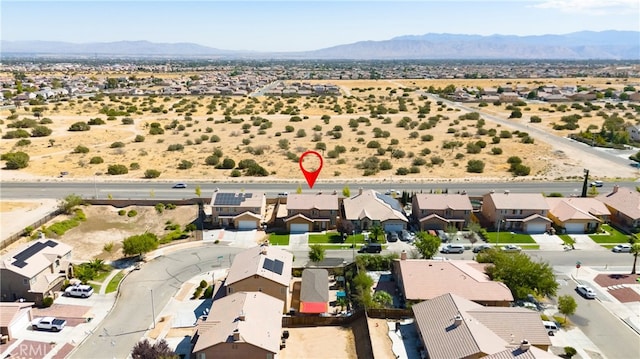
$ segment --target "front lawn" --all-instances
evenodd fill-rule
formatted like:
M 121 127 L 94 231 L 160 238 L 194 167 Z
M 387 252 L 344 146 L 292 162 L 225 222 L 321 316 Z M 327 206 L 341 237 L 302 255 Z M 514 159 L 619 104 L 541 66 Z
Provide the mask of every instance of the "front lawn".
M 354 236 L 349 234 L 343 243 L 340 233 L 334 232 L 329 232 L 325 234 L 309 234 L 308 244 L 329 244 L 327 243 L 337 244 L 346 243 L 344 244 L 354 243 Z M 361 244 L 365 243 L 364 239 L 364 235 L 360 234 L 355 234 L 355 242 Z
M 593 241 L 600 244 L 609 243 L 629 243 L 628 235 L 625 234 L 617 230 L 609 225 L 604 224 L 600 227 L 609 233 L 605 234 L 593 234 L 589 236 Z
M 562 234 L 557 236 L 562 239 L 565 245 L 569 245 L 570 246 L 573 244 L 575 244 L 575 240 L 574 239 L 569 236 L 571 235 L 566 234 Z
M 269 240 L 270 244 L 275 245 L 288 245 L 289 243 L 289 234 L 281 234 L 271 233 L 269 236 Z
M 121 271 L 114 276 L 108 284 L 105 293 L 110 293 L 116 291 L 120 282 L 124 277 L 124 273 L 125 272 Z
M 538 245 L 530 245 L 526 244 L 519 246 L 524 250 L 539 250 L 540 248 L 540 246 Z
M 486 242 L 493 245 L 497 243 L 500 244 L 515 244 L 530 243 L 534 244 L 536 243 L 530 235 L 522 233 L 500 232 L 498 235 L 498 232 L 487 232 L 487 238 Z

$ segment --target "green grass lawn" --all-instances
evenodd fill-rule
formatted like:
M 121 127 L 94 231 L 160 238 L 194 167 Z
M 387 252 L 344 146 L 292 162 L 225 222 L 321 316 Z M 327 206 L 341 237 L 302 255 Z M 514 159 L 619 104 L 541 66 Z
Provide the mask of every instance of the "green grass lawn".
M 534 244 L 536 243 L 530 235 L 521 233 L 500 232 L 498 236 L 497 232 L 488 232 L 487 234 L 488 238 L 487 238 L 486 242 L 493 245 L 497 242 L 499 244 L 517 244 L 530 243 Z
M 330 243 L 335 244 L 342 244 L 342 238 L 339 233 L 334 232 L 330 232 L 325 234 L 310 234 L 308 244 L 326 244 Z M 363 234 L 355 234 L 355 240 L 356 244 L 361 244 L 365 243 Z M 354 235 L 348 235 L 344 244 L 353 243 L 354 239 Z
M 106 278 L 111 272 L 111 270 L 107 271 L 101 271 L 97 273 L 93 280 L 93 281 L 98 282 L 103 282 Z
M 617 245 L 615 244 L 605 244 L 601 245 L 601 246 L 610 250 L 611 249 Z
M 540 246 L 538 245 L 534 245 L 524 244 L 526 245 L 521 245 L 521 248 L 524 250 L 539 250 L 540 248 Z
M 269 236 L 269 240 L 270 244 L 275 245 L 288 245 L 289 243 L 289 234 L 281 234 L 271 233 Z
M 609 233 L 607 234 L 593 234 L 589 236 L 593 241 L 600 244 L 611 243 L 628 243 L 628 236 L 625 234 L 617 230 L 609 225 L 603 224 L 602 228 Z
M 576 242 L 570 237 L 571 236 L 566 234 L 562 234 L 557 236 L 559 237 L 563 240 L 564 244 L 569 245 L 573 244 Z
M 110 293 L 116 291 L 120 282 L 124 277 L 124 273 L 125 272 L 121 271 L 114 276 L 108 284 L 105 293 Z
M 324 249 L 327 250 L 352 250 L 351 244 L 321 244 Z M 356 245 L 355 251 L 359 250 L 362 246 L 357 244 Z M 388 246 L 384 245 L 382 246 L 383 250 Z

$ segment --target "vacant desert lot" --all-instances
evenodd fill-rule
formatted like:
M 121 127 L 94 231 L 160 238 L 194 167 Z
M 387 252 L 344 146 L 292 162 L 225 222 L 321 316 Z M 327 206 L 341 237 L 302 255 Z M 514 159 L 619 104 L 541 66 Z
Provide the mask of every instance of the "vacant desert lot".
M 517 155 L 531 170 L 528 178 L 548 180 L 580 176 L 585 165 L 600 166 L 593 174 L 600 177 L 633 177 L 636 173 L 631 169 L 613 169 L 593 158 L 583 158 L 580 153 L 565 153 L 537 138 L 532 145 L 524 143 L 517 133 L 494 144 L 491 136 L 511 129 L 486 119 L 485 124 L 459 118 L 465 113 L 424 97 L 421 92 L 430 86 L 443 87 L 452 84 L 458 87 L 478 86 L 486 87 L 551 84 L 622 88 L 627 82 L 623 79 L 593 79 L 393 80 L 331 81 L 343 90 L 342 96 L 280 98 L 260 97 L 214 97 L 208 96 L 146 97 L 112 96 L 94 100 L 78 99 L 47 105 L 43 115 L 52 121 L 46 125 L 53 131 L 49 137 L 30 138 L 31 144 L 17 147 L 18 139 L 3 140 L 0 144 L 0 153 L 23 150 L 31 157 L 28 168 L 17 171 L 2 171 L 3 180 L 16 179 L 55 178 L 63 171 L 69 172 L 68 178 L 90 178 L 106 174 L 109 165 L 120 164 L 128 168 L 128 174 L 108 177 L 112 179 L 143 179 L 147 169 L 160 171 L 159 181 L 185 178 L 252 181 L 257 177 L 232 177 L 243 172 L 215 168 L 213 164 L 226 158 L 233 159 L 236 165 L 242 160 L 253 159 L 267 171 L 269 180 L 301 180 L 297 159 L 304 151 L 316 149 L 324 155 L 324 167 L 318 181 L 425 181 L 442 179 L 482 181 L 513 178 L 506 159 Z M 570 131 L 556 131 L 551 128 L 562 116 L 582 113 L 569 105 L 564 111 L 555 111 L 556 104 L 529 104 L 522 109 L 522 118 L 509 120 L 565 137 Z M 616 113 L 633 123 L 638 115 L 631 110 L 603 109 L 600 115 L 593 114 L 580 120 L 580 130 L 591 126 L 601 127 L 605 117 Z M 511 113 L 506 104 L 479 107 L 475 104 L 477 110 L 507 119 Z M 72 132 L 68 130 L 75 122 L 85 122 L 97 117 L 105 124 L 94 125 L 87 131 Z M 100 111 L 132 107 L 138 109 L 134 113 L 109 119 Z M 468 173 L 466 168 L 468 160 L 481 160 L 486 164 L 483 173 Z M 0 111 L 2 134 L 11 130 L 8 110 Z M 33 118 L 30 107 L 22 107 L 14 114 L 18 119 Z M 478 153 L 468 153 L 467 144 L 480 141 L 487 145 Z M 528 123 L 532 115 L 542 117 L 541 123 Z M 402 176 L 396 172 L 404 167 L 411 172 Z M 367 167 L 377 162 L 378 170 L 366 171 Z M 132 118 L 132 124 L 122 124 L 123 117 Z M 478 134 L 481 127 L 490 134 Z M 371 117 L 372 109 L 381 113 Z

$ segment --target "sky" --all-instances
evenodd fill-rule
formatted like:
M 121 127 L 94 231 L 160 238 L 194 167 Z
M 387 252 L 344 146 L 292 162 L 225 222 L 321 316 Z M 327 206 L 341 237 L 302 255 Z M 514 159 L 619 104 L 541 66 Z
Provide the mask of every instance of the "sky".
M 422 35 L 426 33 L 525 35 L 563 34 L 579 31 L 627 30 L 640 31 L 640 0 L 502 0 L 498 1 L 462 0 L 433 1 L 427 0 L 394 1 L 376 0 L 319 0 L 274 1 L 270 0 L 237 1 L 203 0 L 190 1 L 148 0 L 131 1 L 125 0 L 98 1 L 86 0 L 57 1 L 53 0 L 0 0 L 0 39 L 14 41 L 24 40 L 61 41 L 79 43 L 143 40 L 166 43 L 189 42 L 225 50 L 244 50 L 269 52 L 313 50 L 361 41 L 379 41 L 405 35 Z

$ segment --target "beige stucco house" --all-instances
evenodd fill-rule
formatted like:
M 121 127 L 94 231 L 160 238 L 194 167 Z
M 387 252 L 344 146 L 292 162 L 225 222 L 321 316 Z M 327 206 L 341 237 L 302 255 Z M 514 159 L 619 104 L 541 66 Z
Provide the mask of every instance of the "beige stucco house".
M 257 246 L 243 251 L 239 253 L 234 257 L 232 265 L 229 271 L 225 282 L 226 290 L 228 295 L 238 292 L 246 292 L 253 291 L 262 292 L 283 301 L 281 309 L 283 313 L 289 310 L 286 306 L 292 274 L 293 254 L 281 248 L 270 246 Z
M 2 258 L 0 264 L 0 289 L 2 301 L 14 301 L 21 299 L 40 304 L 45 296 L 54 296 L 54 292 L 62 287 L 64 280 L 68 279 L 72 269 L 70 263 L 72 247 L 61 242 L 45 238 L 40 238 L 5 254 Z
M 509 231 L 514 231 L 528 233 L 542 233 L 550 229 L 551 221 L 548 217 L 549 207 L 541 193 L 512 193 L 508 191 L 500 193 L 492 192 L 484 195 L 481 209 L 481 213 L 485 220 L 494 228 L 500 226 L 500 230 Z
M 601 223 L 609 222 L 610 212 L 606 206 L 600 201 L 594 198 L 584 197 L 573 197 L 567 198 L 549 197 L 545 199 L 550 207 L 548 217 L 553 221 L 554 225 L 561 228 L 567 233 L 588 233 L 597 231 Z
M 230 227 L 241 230 L 248 230 L 260 228 L 265 210 L 266 206 L 266 199 L 264 193 L 252 192 L 224 192 L 217 190 L 212 194 L 211 205 L 211 221 L 214 226 L 223 227 Z
M 385 195 L 373 190 L 366 190 L 360 189 L 358 194 L 349 198 L 344 199 L 343 204 L 343 219 L 351 222 L 355 230 L 360 231 L 366 231 L 377 225 L 381 226 L 385 232 L 395 232 L 405 230 L 408 220 L 404 214 L 400 204 L 398 200 L 388 195 Z
M 421 193 L 413 195 L 412 202 L 412 217 L 419 225 L 421 230 L 446 230 L 447 227 L 452 225 L 461 230 L 469 224 L 473 207 L 467 194 L 425 194 Z
M 303 233 L 311 231 L 322 231 L 332 229 L 336 227 L 339 210 L 339 197 L 336 193 L 330 194 L 316 193 L 318 194 L 289 194 L 286 205 L 287 211 L 287 217 L 284 222 L 288 231 L 292 233 Z

